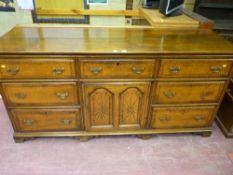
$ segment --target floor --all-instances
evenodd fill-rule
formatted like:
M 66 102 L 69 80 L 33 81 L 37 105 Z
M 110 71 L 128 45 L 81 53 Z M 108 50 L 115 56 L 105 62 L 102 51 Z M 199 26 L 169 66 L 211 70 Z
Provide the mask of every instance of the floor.
M 66 175 L 157 175 L 233 175 L 233 153 L 233 139 L 225 139 L 215 124 L 213 135 L 209 138 L 204 138 L 197 135 L 186 134 L 172 135 L 159 135 L 149 140 L 142 140 L 131 136 L 111 137 L 106 137 L 94 138 L 88 142 L 82 143 L 77 140 L 68 138 L 62 138 L 58 139 L 52 138 L 36 139 L 28 141 L 22 144 L 15 144 L 12 138 L 12 129 L 4 107 L 0 99 L 0 175 Z

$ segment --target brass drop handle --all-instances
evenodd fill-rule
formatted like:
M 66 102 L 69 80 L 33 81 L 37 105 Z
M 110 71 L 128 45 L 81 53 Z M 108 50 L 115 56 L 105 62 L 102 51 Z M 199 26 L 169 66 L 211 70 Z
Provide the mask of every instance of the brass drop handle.
M 195 116 L 194 119 L 200 122 L 205 120 L 207 118 L 203 116 Z
M 214 66 L 210 67 L 210 70 L 214 73 L 218 73 L 222 71 L 223 67 L 221 66 Z
M 7 73 L 12 75 L 16 75 L 19 71 L 20 70 L 19 67 L 10 67 L 6 69 Z
M 65 120 L 62 120 L 62 122 L 64 125 L 68 125 L 72 123 L 72 120 L 67 119 L 63 119 Z
M 140 74 L 144 72 L 145 68 L 143 67 L 132 67 L 132 71 L 136 74 Z
M 24 93 L 17 93 L 15 94 L 16 98 L 20 99 L 24 99 L 28 96 Z
M 167 91 L 169 92 L 164 92 L 164 95 L 169 98 L 172 98 L 176 96 L 176 93 L 171 91 Z
M 200 95 L 201 99 L 204 99 L 209 96 L 213 94 L 213 92 L 209 91 L 205 91 L 207 92 L 202 92 Z
M 93 67 L 95 68 L 90 68 L 90 71 L 95 75 L 97 75 L 102 72 L 102 68 L 100 67 Z
M 29 119 L 27 119 L 23 121 L 25 125 L 29 126 L 34 125 L 32 124 L 36 121 Z
M 64 72 L 65 68 L 63 67 L 53 67 L 53 73 L 57 74 L 58 75 L 62 74 Z
M 162 122 L 167 122 L 171 120 L 170 117 L 164 116 L 163 116 L 158 119 Z
M 57 98 L 58 96 L 61 100 L 65 100 L 69 95 L 69 93 L 67 92 L 59 92 L 55 94 L 57 95 Z
M 170 67 L 169 69 L 171 73 L 176 73 L 180 72 L 181 68 L 179 67 Z

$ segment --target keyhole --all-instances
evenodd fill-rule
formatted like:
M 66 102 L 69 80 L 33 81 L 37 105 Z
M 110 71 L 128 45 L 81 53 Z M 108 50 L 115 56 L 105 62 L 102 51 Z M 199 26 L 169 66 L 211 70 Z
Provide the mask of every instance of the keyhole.
M 118 62 L 115 64 L 118 66 L 121 64 Z

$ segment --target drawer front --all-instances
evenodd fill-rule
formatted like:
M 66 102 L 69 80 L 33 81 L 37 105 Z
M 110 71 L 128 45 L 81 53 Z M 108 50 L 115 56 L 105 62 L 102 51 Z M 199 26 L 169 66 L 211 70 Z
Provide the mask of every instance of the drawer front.
M 158 128 L 162 129 L 171 128 L 175 128 L 196 127 L 203 127 L 211 125 L 214 116 L 215 108 L 216 107 L 208 107 L 204 108 L 198 107 L 194 108 L 188 107 L 173 107 L 165 108 L 167 107 L 163 108 L 154 108 L 152 114 L 151 128 Z
M 30 110 L 16 109 L 18 110 L 13 110 L 11 111 L 16 127 L 19 131 L 30 131 L 61 130 L 80 130 L 81 128 L 81 118 L 78 110 L 67 110 L 67 109 L 60 111 L 62 110 L 50 110 L 52 109 L 44 110 Z
M 51 83 L 40 83 L 42 84 L 36 83 L 3 83 L 2 85 L 8 104 L 13 106 L 18 105 L 74 105 L 78 103 L 77 100 L 77 91 L 76 84 L 74 83 L 66 83 L 61 84 Z
M 101 60 L 87 61 L 83 60 L 82 62 L 81 60 L 81 77 L 84 78 L 149 78 L 153 77 L 154 71 L 154 60 L 145 60 L 141 61 L 135 60 L 122 60 L 118 61 L 112 60 Z
M 31 78 L 75 78 L 75 64 L 74 60 L 70 59 L 60 59 L 62 60 L 54 59 L 34 59 L 36 60 L 30 59 L 32 60 L 26 59 L 11 59 L 5 60 L 7 59 L 3 60 L 0 60 L 1 67 L 0 70 L 0 78 L 6 79 Z
M 220 81 L 218 82 L 175 82 L 169 83 L 161 82 L 157 83 L 156 91 L 154 95 L 153 102 L 156 103 L 164 104 L 181 103 L 200 103 L 217 102 L 219 101 L 224 90 L 225 85 L 225 81 Z
M 161 64 L 159 72 L 159 76 L 160 78 L 173 77 L 190 77 L 194 78 L 207 77 L 205 78 L 212 77 L 228 77 L 230 73 L 232 65 L 232 61 L 210 60 L 182 60 L 163 59 L 165 60 L 161 60 Z

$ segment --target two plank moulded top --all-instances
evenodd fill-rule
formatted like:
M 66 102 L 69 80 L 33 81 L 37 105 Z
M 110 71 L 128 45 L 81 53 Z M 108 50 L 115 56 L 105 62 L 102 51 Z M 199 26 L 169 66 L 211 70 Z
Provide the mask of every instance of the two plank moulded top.
M 93 27 L 89 28 L 83 27 L 16 27 L 0 39 L 0 54 L 69 54 L 205 54 L 209 53 L 228 54 L 233 54 L 233 44 L 223 39 L 216 34 L 207 30 L 167 30 L 163 29 L 159 30 L 158 29 L 130 28 L 107 28 Z

